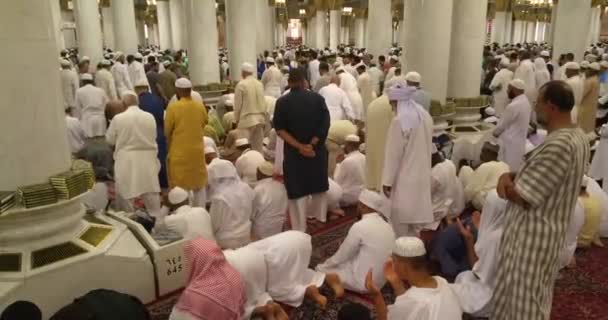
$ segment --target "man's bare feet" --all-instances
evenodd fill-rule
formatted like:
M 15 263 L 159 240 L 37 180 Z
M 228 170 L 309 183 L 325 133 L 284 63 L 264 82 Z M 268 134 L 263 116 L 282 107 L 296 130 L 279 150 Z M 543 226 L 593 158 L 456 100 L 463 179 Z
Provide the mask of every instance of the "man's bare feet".
M 345 216 L 345 214 L 344 210 L 343 210 L 339 208 L 335 209 L 329 211 L 330 214 L 334 214 L 341 217 Z
M 331 287 L 335 294 L 336 298 L 342 298 L 344 295 L 344 288 L 338 275 L 334 273 L 329 273 L 331 274 L 327 274 L 325 280 L 330 287 Z
M 328 301 L 326 297 L 320 294 L 319 290 L 318 289 L 315 285 L 308 286 L 305 292 L 305 296 L 315 301 L 319 306 L 321 310 L 326 310 L 327 303 Z
M 272 305 L 273 310 L 274 312 L 274 316 L 276 320 L 288 320 L 289 318 L 289 317 L 282 307 L 278 304 L 273 302 Z

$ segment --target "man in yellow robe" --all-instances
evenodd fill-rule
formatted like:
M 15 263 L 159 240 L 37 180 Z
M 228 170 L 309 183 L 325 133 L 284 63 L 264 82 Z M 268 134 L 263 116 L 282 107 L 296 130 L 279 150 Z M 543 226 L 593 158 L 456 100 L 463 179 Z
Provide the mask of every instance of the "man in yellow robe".
M 205 188 L 207 184 L 207 173 L 204 155 L 204 147 L 203 143 L 204 129 L 208 121 L 207 111 L 203 104 L 195 101 L 191 98 L 192 83 L 187 78 L 180 78 L 175 82 L 176 92 L 179 100 L 170 104 L 167 108 L 164 125 L 165 134 L 169 151 L 167 159 L 169 184 L 171 188 L 180 187 L 193 193 L 192 198 L 192 206 L 205 207 L 206 199 Z

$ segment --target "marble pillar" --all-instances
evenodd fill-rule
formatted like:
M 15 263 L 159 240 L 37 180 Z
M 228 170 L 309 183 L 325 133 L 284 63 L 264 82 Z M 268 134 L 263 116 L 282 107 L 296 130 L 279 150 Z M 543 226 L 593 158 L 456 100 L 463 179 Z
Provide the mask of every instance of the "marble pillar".
M 170 6 L 168 1 L 162 0 L 157 0 L 157 13 L 158 25 L 159 41 L 159 45 L 162 50 L 168 49 L 172 47 L 172 36 L 171 25 Z
M 424 30 L 424 32 L 406 32 L 403 45 L 405 52 L 405 69 L 403 73 L 410 71 L 418 71 L 422 77 L 422 86 L 431 93 L 432 98 L 439 101 L 443 104 L 446 100 L 448 81 L 447 75 L 449 70 L 450 56 L 453 0 L 427 0 L 423 2 L 416 0 L 405 0 L 404 9 L 404 30 Z M 375 32 L 374 22 L 370 19 L 368 34 L 368 44 Z M 372 52 L 375 56 L 379 56 L 377 52 Z M 486 28 L 480 28 L 481 32 Z
M 255 1 L 226 0 L 226 10 L 229 56 L 230 72 L 233 80 L 241 80 L 241 65 L 246 62 L 256 66 L 256 48 L 257 34 L 255 24 L 250 20 L 251 15 L 256 9 L 256 5 Z
M 373 5 L 369 5 L 368 12 L 368 20 L 366 42 L 367 51 L 375 57 L 387 53 L 391 45 L 392 36 L 390 30 L 392 30 L 392 23 L 391 0 L 374 0 Z M 428 7 L 428 3 L 421 3 L 421 1 L 417 1 L 420 7 Z M 412 27 L 410 30 L 424 30 Z M 429 3 L 433 3 L 436 1 L 425 1 Z M 452 0 L 446 0 L 451 4 Z
M 365 18 L 356 18 L 355 21 L 355 46 L 359 48 L 365 47 Z
M 145 23 L 141 20 L 136 20 L 136 28 L 137 40 L 137 44 L 142 46 L 146 45 L 147 39 L 146 40 Z M 149 35 L 150 30 L 148 30 L 148 37 L 150 37 L 150 33 Z
M 308 18 L 307 37 L 307 46 L 311 48 L 317 47 L 316 46 L 316 16 L 314 16 L 309 19 Z
M 58 0 L 50 0 L 51 6 L 52 17 L 53 23 L 53 29 L 55 33 L 55 38 L 58 50 L 60 51 L 65 49 L 65 42 L 62 30 L 62 26 L 63 22 L 61 16 L 61 9 L 60 4 Z
M 524 34 L 525 22 L 520 20 L 515 20 L 513 24 L 513 26 L 512 43 L 515 44 L 524 42 L 523 36 Z
M 157 46 L 158 44 L 158 25 L 156 24 L 146 24 L 148 32 L 148 44 Z
M 183 22 L 184 18 L 182 14 L 183 8 L 182 0 L 171 0 L 169 1 L 171 32 L 172 48 L 175 50 L 184 49 L 185 45 L 183 42 L 183 36 L 185 33 Z
M 526 42 L 534 42 L 536 37 L 537 22 L 535 21 L 529 21 L 527 22 L 526 35 Z
M 320 10 L 319 9 L 316 13 L 316 20 L 315 27 L 316 25 L 316 30 L 315 41 L 316 39 L 315 47 L 318 49 L 323 49 L 327 46 L 326 21 L 326 11 Z
M 590 25 L 590 29 L 587 43 L 590 44 L 599 42 L 600 37 L 601 25 L 601 7 L 597 6 L 597 7 L 592 8 L 591 13 Z
M 513 32 L 513 15 L 510 11 L 506 13 L 506 23 L 505 27 L 504 40 L 503 38 L 504 43 L 511 43 L 512 36 Z
M 0 93 L 3 98 L 1 103 L 2 115 L 0 119 L 0 175 L 0 190 L 15 190 L 20 186 L 48 182 L 49 176 L 63 172 L 71 167 L 71 158 L 66 133 L 65 116 L 61 84 L 57 58 L 58 47 L 53 30 L 54 22 L 50 1 L 28 0 L 13 1 L 0 10 L 0 37 L 3 43 L 3 48 L 0 52 L 0 60 L 8 63 L 3 63 L 3 71 L 0 75 Z M 101 55 L 101 32 L 97 17 L 91 14 L 97 7 L 97 1 L 75 1 L 79 5 L 80 23 L 83 16 L 91 18 L 86 26 L 81 26 L 81 32 L 93 29 L 96 24 L 99 44 L 93 45 L 79 36 L 81 48 L 89 50 L 95 47 Z M 94 57 L 91 51 L 84 51 L 87 56 Z M 37 92 L 32 95 L 32 88 Z
M 126 54 L 135 54 L 137 51 L 138 35 L 135 18 L 134 0 L 121 0 L 119 1 L 112 1 L 111 6 L 113 15 L 115 44 L 116 46 L 116 50 L 124 52 Z
M 102 7 L 101 12 L 102 16 L 103 32 L 103 42 L 106 48 L 115 49 L 116 45 L 114 35 L 114 25 L 112 9 L 111 7 Z
M 480 96 L 479 85 L 481 82 L 482 67 L 479 62 L 483 60 L 483 48 L 485 41 L 485 32 L 487 0 L 455 0 L 453 10 L 451 43 L 449 67 L 448 88 L 447 94 L 449 97 L 462 98 L 468 98 Z
M 250 0 L 256 2 L 256 27 L 259 31 L 256 35 L 256 50 L 258 54 L 262 53 L 266 50 L 271 50 L 270 39 L 271 34 L 269 24 L 270 24 L 270 20 L 267 0 Z
M 502 45 L 506 42 L 505 37 L 507 22 L 508 13 L 504 11 L 498 11 L 495 13 L 495 17 L 492 24 L 491 42 L 495 42 Z
M 266 25 L 266 27 L 269 31 L 268 42 L 269 40 L 269 49 L 273 49 L 277 46 L 276 41 L 276 27 L 275 29 L 276 21 L 276 8 L 273 6 L 268 6 L 267 9 L 268 11 L 269 21 Z
M 555 7 L 556 13 L 556 18 L 554 21 L 553 58 L 557 60 L 561 54 L 570 53 L 574 53 L 575 57 L 575 61 L 579 61 L 583 59 L 584 52 L 588 44 L 586 35 L 589 33 L 589 23 L 580 23 L 583 21 L 589 21 L 591 17 L 591 0 L 560 0 Z
M 102 33 L 98 8 L 98 4 L 96 0 L 74 0 L 74 5 L 77 30 L 79 57 L 88 56 L 91 60 L 91 65 L 95 66 L 100 62 L 103 56 Z M 21 1 L 17 1 L 18 3 L 22 3 Z
M 341 19 L 341 10 L 330 10 L 329 13 L 330 18 L 329 39 L 329 46 L 331 50 L 336 50 L 341 41 L 340 37 Z
M 557 16 L 557 5 L 555 2 L 552 8 L 551 23 L 551 25 L 549 35 L 547 40 L 550 45 L 553 45 L 554 40 L 555 28 Z M 552 55 L 555 56 L 555 54 Z
M 190 78 L 194 86 L 197 86 L 220 81 L 218 61 L 218 36 L 216 18 L 215 0 L 185 0 L 184 5 L 186 10 L 189 14 L 185 17 L 189 32 L 189 41 L 188 45 L 189 51 Z M 231 66 L 231 70 L 238 70 L 241 68 L 233 69 Z
M 537 24 L 535 41 L 540 43 L 544 41 L 545 39 L 545 32 L 547 24 L 547 23 L 539 21 L 538 20 Z

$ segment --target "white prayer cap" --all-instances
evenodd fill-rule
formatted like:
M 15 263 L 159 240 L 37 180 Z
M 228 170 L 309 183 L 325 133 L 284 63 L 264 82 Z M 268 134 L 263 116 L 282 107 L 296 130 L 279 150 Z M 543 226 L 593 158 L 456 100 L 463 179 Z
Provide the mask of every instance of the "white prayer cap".
M 426 250 L 423 241 L 416 237 L 400 237 L 395 241 L 395 245 L 393 249 L 393 254 L 401 257 L 408 258 L 424 256 L 426 254 Z
M 274 58 L 273 58 L 269 56 L 269 57 L 266 58 L 266 62 L 269 63 L 275 63 L 275 62 Z
M 90 61 L 90 58 L 88 56 L 84 56 L 79 60 L 82 61 Z
M 525 90 L 525 83 L 523 80 L 519 79 L 515 79 L 511 81 L 510 80 L 509 85 L 517 89 L 524 90 Z
M 192 88 L 192 84 L 191 81 L 186 78 L 180 78 L 176 80 L 175 85 L 176 88 L 185 89 Z
M 578 70 L 580 70 L 580 65 L 578 63 L 574 62 L 567 62 L 564 66 L 565 69 Z
M 345 72 L 345 70 L 343 66 L 339 66 L 335 71 L 336 73 L 341 72 Z
M 263 174 L 267 176 L 272 176 L 274 171 L 274 167 L 273 163 L 267 161 L 263 161 L 260 165 L 259 164 L 257 169 Z
M 545 50 L 544 50 L 540 52 L 540 56 L 543 57 L 550 57 L 550 55 L 549 51 Z
M 590 67 L 590 63 L 587 61 L 582 61 L 580 64 L 580 68 L 581 68 L 585 69 Z M 567 69 L 569 69 L 568 67 Z
M 390 55 L 390 60 L 398 61 L 399 60 L 397 56 L 393 55 L 391 57 Z
M 372 209 L 376 210 L 377 213 L 383 214 L 386 209 L 387 201 L 385 197 L 379 193 L 365 189 L 360 193 L 358 200 L 366 206 Z
M 232 100 L 226 100 L 224 103 L 224 105 L 233 107 L 234 105 L 234 101 Z
M 255 67 L 251 64 L 246 62 L 242 64 L 241 69 L 242 71 L 250 73 L 255 73 Z
M 487 107 L 484 111 L 486 115 L 491 116 L 497 115 L 496 114 L 496 110 L 492 107 Z
M 269 137 L 267 137 L 263 139 L 263 145 L 265 146 L 269 146 L 267 145 L 271 142 L 270 141 Z
M 163 60 L 163 65 L 166 67 L 170 66 L 172 62 L 169 60 L 165 60 L 164 62 Z
M 103 66 L 110 66 L 111 64 L 111 62 L 109 60 L 105 59 L 104 59 L 99 63 Z
M 135 58 L 136 59 L 143 59 L 143 55 L 141 53 L 137 52 L 137 54 L 136 52 L 134 56 Z
M 88 73 L 83 73 L 82 75 L 81 73 L 80 79 L 84 81 L 87 80 L 92 81 L 93 79 L 93 78 L 92 74 Z
M 608 60 L 608 53 L 604 53 L 606 54 L 602 54 L 602 60 Z
M 249 140 L 246 138 L 240 138 L 242 139 L 237 139 L 235 143 L 236 148 L 237 147 L 240 147 L 246 145 L 250 144 L 249 143 Z
M 360 137 L 356 135 L 352 134 L 348 135 L 347 135 L 345 139 L 346 142 L 352 142 L 359 143 L 360 141 Z
M 289 71 L 289 67 L 287 66 L 282 66 L 281 69 L 283 71 Z
M 600 63 L 600 67 L 608 69 L 608 61 L 601 61 Z
M 215 149 L 213 147 L 209 146 L 208 146 L 204 148 L 204 153 L 205 155 L 213 153 L 217 153 Z
M 65 59 L 60 59 L 60 62 L 61 66 L 66 67 L 72 66 L 71 65 L 70 61 L 69 61 Z
M 509 66 L 510 62 L 510 60 L 508 58 L 504 57 L 502 58 L 501 58 L 500 62 L 500 66 L 505 67 L 505 68 Z
M 600 71 L 601 67 L 600 69 L 600 64 L 596 62 L 594 62 L 589 65 L 589 68 L 593 70 Z
M 120 52 L 122 51 L 118 51 L 114 53 L 115 60 L 116 59 L 117 59 L 122 56 L 124 56 L 124 53 Z
M 408 72 L 405 76 L 405 80 L 411 82 L 420 83 L 421 81 L 421 75 L 418 73 L 414 71 L 410 72 Z
M 187 200 L 188 198 L 188 192 L 183 189 L 180 187 L 175 187 L 169 192 L 168 197 L 168 199 L 171 204 L 175 205 L 183 202 Z
M 588 184 L 588 180 L 590 179 L 588 176 L 584 175 L 582 179 L 581 186 L 582 187 L 586 188 Z
M 221 60 L 225 62 L 226 62 L 229 60 L 225 57 L 224 56 Z

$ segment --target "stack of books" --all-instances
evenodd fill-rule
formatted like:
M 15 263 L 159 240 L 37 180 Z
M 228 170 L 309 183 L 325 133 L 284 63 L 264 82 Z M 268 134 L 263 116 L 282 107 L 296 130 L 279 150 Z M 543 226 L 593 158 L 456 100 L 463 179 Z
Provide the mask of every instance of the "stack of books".
M 30 208 L 42 206 L 52 204 L 57 202 L 57 197 L 54 189 L 51 184 L 47 183 L 18 187 L 18 193 L 22 203 L 25 208 Z
M 16 202 L 16 193 L 12 191 L 0 191 L 0 214 L 1 214 L 5 212 L 14 206 L 15 206 Z
M 88 183 L 86 175 L 83 171 L 69 171 L 53 176 L 49 178 L 51 184 L 54 189 L 58 199 L 61 200 L 66 200 L 71 199 L 86 192 L 88 189 Z
M 75 171 L 80 172 L 84 172 L 85 175 L 87 179 L 87 183 L 88 189 L 94 188 L 93 187 L 96 181 L 95 176 L 95 174 L 91 163 L 87 161 L 79 159 L 73 162 L 72 166 L 72 170 Z

